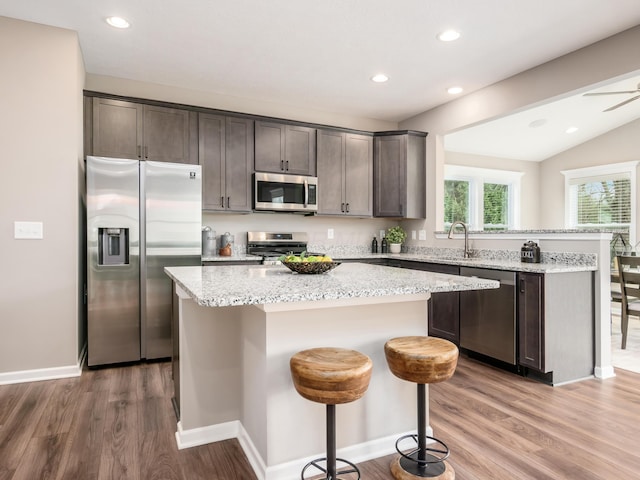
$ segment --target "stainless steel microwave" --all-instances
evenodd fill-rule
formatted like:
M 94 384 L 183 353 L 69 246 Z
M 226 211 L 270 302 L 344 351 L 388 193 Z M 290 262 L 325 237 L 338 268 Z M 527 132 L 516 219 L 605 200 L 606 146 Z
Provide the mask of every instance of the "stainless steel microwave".
M 254 177 L 254 210 L 313 213 L 318 211 L 317 177 L 259 172 L 255 172 Z

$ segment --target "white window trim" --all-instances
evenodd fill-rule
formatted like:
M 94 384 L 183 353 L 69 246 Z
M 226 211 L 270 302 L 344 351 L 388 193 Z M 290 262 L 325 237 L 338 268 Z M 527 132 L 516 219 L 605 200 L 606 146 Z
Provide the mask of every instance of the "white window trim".
M 626 162 L 573 169 L 561 171 L 565 178 L 565 228 L 576 228 L 571 223 L 570 208 L 571 196 L 570 181 L 582 178 L 621 174 L 628 174 L 630 178 L 630 208 L 631 212 L 630 243 L 634 246 L 636 239 L 636 184 L 637 166 L 639 161 Z
M 520 228 L 520 219 L 521 215 L 520 202 L 521 179 L 524 174 L 524 172 L 473 167 L 445 164 L 444 167 L 444 180 L 450 180 L 465 181 L 469 182 L 470 186 L 469 192 L 471 205 L 469 207 L 470 220 L 469 218 L 470 229 L 477 230 L 484 230 L 483 215 L 484 206 L 483 203 L 483 198 L 480 194 L 480 185 L 486 183 L 506 184 L 510 186 L 509 191 L 509 213 L 508 211 L 509 224 L 508 228 L 516 230 Z

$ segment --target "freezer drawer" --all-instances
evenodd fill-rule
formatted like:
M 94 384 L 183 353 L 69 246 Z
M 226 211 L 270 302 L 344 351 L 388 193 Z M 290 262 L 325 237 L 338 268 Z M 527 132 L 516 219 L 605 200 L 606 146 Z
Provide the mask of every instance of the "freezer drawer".
M 485 269 L 462 267 L 459 274 L 465 276 L 496 280 L 500 281 L 500 288 L 488 290 L 465 291 L 460 293 L 460 347 L 516 366 L 516 293 L 515 286 L 516 276 L 515 272 Z

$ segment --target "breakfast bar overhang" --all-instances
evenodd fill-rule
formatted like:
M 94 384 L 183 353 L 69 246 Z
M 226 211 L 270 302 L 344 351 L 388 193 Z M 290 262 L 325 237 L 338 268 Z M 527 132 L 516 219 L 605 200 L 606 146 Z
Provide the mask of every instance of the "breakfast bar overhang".
M 495 281 L 350 262 L 322 275 L 296 275 L 283 266 L 172 267 L 164 269 L 174 282 L 174 380 L 180 415 L 176 436 L 179 447 L 184 448 L 237 437 L 258 478 L 266 480 L 296 478 L 305 462 L 322 455 L 324 448 L 324 407 L 299 397 L 290 378 L 289 359 L 295 352 L 308 348 L 330 346 L 355 349 L 369 356 L 375 365 L 368 391 L 361 400 L 340 406 L 337 416 L 337 454 L 358 462 L 392 453 L 396 437 L 415 430 L 415 386 L 397 379 L 389 372 L 384 359 L 384 342 L 396 336 L 427 334 L 427 303 L 430 293 L 495 288 L 500 284 Z

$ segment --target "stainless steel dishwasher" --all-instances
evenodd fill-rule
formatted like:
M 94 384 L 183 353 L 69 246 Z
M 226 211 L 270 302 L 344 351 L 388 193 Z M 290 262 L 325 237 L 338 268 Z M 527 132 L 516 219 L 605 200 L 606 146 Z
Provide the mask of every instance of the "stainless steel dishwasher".
M 464 267 L 460 267 L 460 276 L 476 277 L 501 281 L 498 289 L 466 291 L 460 293 L 460 347 L 516 366 L 516 272 Z

